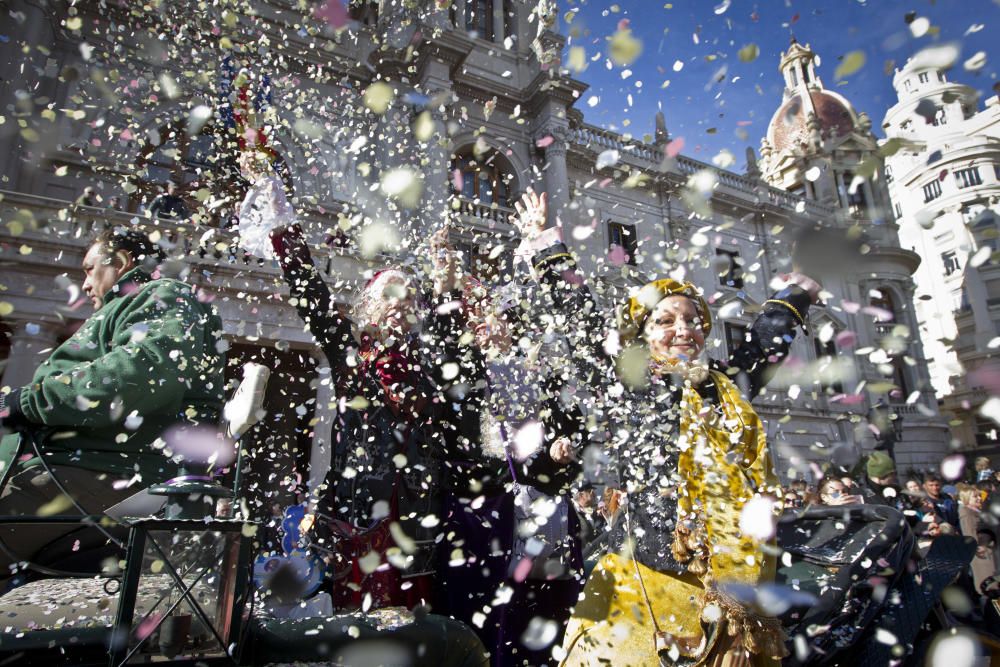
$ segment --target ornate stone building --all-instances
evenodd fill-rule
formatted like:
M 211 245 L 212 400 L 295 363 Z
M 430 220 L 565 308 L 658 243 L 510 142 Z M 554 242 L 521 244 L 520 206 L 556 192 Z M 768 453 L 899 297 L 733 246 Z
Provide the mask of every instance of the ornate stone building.
M 917 256 L 899 247 L 880 175 L 866 118 L 821 85 L 800 46 L 781 61 L 788 83 L 784 105 L 807 89 L 812 95 L 793 112 L 779 112 L 768 134 L 759 169 L 752 158 L 744 176 L 668 151 L 670 138 L 662 118 L 650 143 L 588 124 L 575 104 L 587 85 L 560 73 L 557 60 L 564 44 L 548 3 L 496 0 L 428 3 L 423 11 L 395 0 L 351 4 L 347 20 L 305 16 L 284 0 L 237 4 L 162 3 L 152 12 L 104 3 L 44 4 L 11 1 L 20 28 L 0 49 L 0 180 L 2 323 L 8 344 L 2 385 L 20 385 L 50 347 L 90 313 L 74 291 L 86 236 L 107 224 L 154 226 L 174 257 L 168 268 L 203 286 L 223 316 L 234 360 L 261 359 L 276 370 L 267 399 L 268 419 L 254 437 L 271 445 L 256 449 L 271 465 L 259 485 L 322 477 L 329 460 L 329 413 L 337 406 L 328 369 L 289 305 L 276 267 L 246 258 L 233 247 L 229 220 L 245 188 L 234 168 L 235 131 L 227 121 L 224 97 L 234 68 L 249 67 L 252 97 L 304 225 L 317 242 L 318 260 L 345 304 L 371 269 L 391 261 L 414 261 L 428 232 L 447 222 L 478 274 L 514 271 L 512 203 L 530 184 L 549 193 L 553 221 L 558 220 L 608 306 L 614 295 L 655 275 L 680 272 L 704 286 L 721 319 L 710 350 L 719 356 L 740 343 L 775 274 L 789 270 L 791 239 L 821 227 L 851 232 L 863 247 L 854 267 L 817 276 L 832 296 L 810 316 L 809 332 L 793 344 L 794 358 L 759 405 L 785 474 L 809 474 L 809 464 L 865 443 L 865 416 L 877 400 L 887 400 L 904 421 L 897 456 L 903 466 L 929 466 L 939 461 L 948 441 L 927 381 L 910 300 Z M 191 214 L 185 221 L 152 221 L 148 204 L 172 179 Z M 788 79 L 794 64 L 805 65 L 813 78 L 803 83 Z
M 931 428 L 943 449 L 945 437 L 928 376 L 928 361 L 917 333 L 912 276 L 922 261 L 912 250 L 901 248 L 886 182 L 883 160 L 867 114 L 857 112 L 845 97 L 825 87 L 817 69 L 819 58 L 809 47 L 793 40 L 778 64 L 785 84 L 783 100 L 770 121 L 767 134 L 761 143 L 760 175 L 768 183 L 830 207 L 831 211 L 821 221 L 819 238 L 835 241 L 830 247 L 820 242 L 809 260 L 818 264 L 828 289 L 840 282 L 839 298 L 827 302 L 840 317 L 854 311 L 870 316 L 834 322 L 846 340 L 858 335 L 854 358 L 868 357 L 858 368 L 858 378 L 866 383 L 870 403 L 889 405 L 889 418 L 896 422 L 897 437 L 906 448 L 919 438 L 914 429 Z M 844 253 L 844 239 L 849 250 Z
M 885 131 L 886 175 L 903 246 L 912 248 L 924 259 L 915 275 L 917 290 L 916 309 L 922 338 L 930 360 L 931 381 L 947 415 L 954 418 L 953 431 L 962 445 L 993 454 L 999 453 L 995 422 L 978 412 L 991 391 L 988 376 L 998 370 L 990 343 L 1000 332 L 1000 316 L 995 312 L 1000 289 L 995 259 L 1000 209 L 1000 96 L 987 98 L 984 109 L 978 109 L 978 94 L 975 88 L 948 80 L 947 64 L 931 56 L 934 51 L 916 55 L 892 76 L 899 102 L 887 111 L 883 123 Z

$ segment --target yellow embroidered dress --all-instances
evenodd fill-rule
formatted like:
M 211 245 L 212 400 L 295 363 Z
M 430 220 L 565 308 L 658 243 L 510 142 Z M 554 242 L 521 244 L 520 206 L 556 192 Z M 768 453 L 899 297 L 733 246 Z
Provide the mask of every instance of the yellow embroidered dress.
M 607 481 L 626 495 L 621 509 L 612 521 L 608 551 L 590 578 L 566 632 L 562 653 L 565 665 L 766 664 L 786 654 L 778 621 L 758 615 L 747 605 L 745 592 L 773 577 L 773 564 L 754 535 L 765 537 L 766 530 L 740 525 L 746 513 L 758 523 L 768 523 L 771 505 L 764 498 L 776 491 L 777 481 L 768 455 L 763 424 L 748 402 L 766 383 L 774 366 L 784 358 L 811 300 L 798 287 L 783 291 L 765 304 L 745 343 L 730 357 L 728 364 L 709 363 L 710 373 L 689 373 L 686 381 L 668 373 L 653 373 L 646 387 L 626 387 L 618 382 L 605 347 L 607 327 L 564 246 L 557 244 L 535 256 L 534 266 L 558 321 L 562 317 L 582 377 L 596 388 L 597 402 L 611 437 L 608 447 L 613 479 Z M 692 286 L 667 279 L 647 285 L 626 307 L 619 330 L 625 343 L 642 331 L 645 316 L 664 296 L 679 294 L 691 297 L 702 316 L 706 333 L 712 325 L 707 305 Z
M 589 665 L 606 658 L 616 665 L 657 664 L 659 648 L 677 664 L 700 664 L 735 640 L 751 653 L 763 657 L 755 662 L 766 665 L 768 656 L 784 655 L 778 623 L 755 615 L 727 595 L 718 593 L 718 585 L 754 586 L 773 579 L 775 562 L 756 539 L 740 531 L 741 516 L 749 500 L 777 493 L 778 483 L 766 449 L 766 436 L 759 418 L 725 374 L 712 370 L 711 377 L 719 393 L 719 411 L 708 407 L 690 382 L 683 388 L 677 462 L 680 480 L 676 495 L 679 528 L 675 531 L 674 555 L 678 562 L 687 563 L 688 572 L 660 572 L 629 557 L 629 552 L 605 554 L 589 581 L 566 632 L 566 665 Z M 629 530 L 631 505 L 625 505 L 621 519 Z M 761 504 L 760 512 L 768 512 L 768 505 Z

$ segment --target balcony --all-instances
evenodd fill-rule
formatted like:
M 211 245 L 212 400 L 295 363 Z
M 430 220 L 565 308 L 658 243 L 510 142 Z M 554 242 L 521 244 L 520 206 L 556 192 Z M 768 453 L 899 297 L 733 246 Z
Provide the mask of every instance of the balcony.
M 570 138 L 571 142 L 595 152 L 599 153 L 605 150 L 617 150 L 624 155 L 634 156 L 637 160 L 657 165 L 661 157 L 659 148 L 634 140 L 625 141 L 618 133 L 591 125 L 581 125 L 571 129 Z
M 470 227 L 475 231 L 488 231 L 503 237 L 514 237 L 514 228 L 510 220 L 515 214 L 514 209 L 494 203 L 484 203 L 477 199 L 470 199 L 457 195 L 452 198 L 453 218 L 457 224 Z
M 720 185 L 745 195 L 751 203 L 759 201 L 789 211 L 824 220 L 834 218 L 836 208 L 773 187 L 756 179 L 719 168 L 679 154 L 676 158 L 676 169 L 686 177 L 706 170 L 714 173 Z M 632 139 L 626 140 L 621 135 L 606 129 L 586 124 L 580 124 L 570 129 L 570 142 L 572 147 L 598 154 L 606 150 L 618 150 L 622 161 L 634 163 L 638 167 L 651 171 L 659 171 L 664 156 L 660 147 Z
M 44 264 L 48 255 L 56 258 L 57 264 L 47 264 L 60 273 L 73 265 L 57 259 L 65 253 L 82 255 L 88 241 L 102 230 L 117 226 L 142 230 L 157 240 L 171 258 L 185 262 L 194 270 L 211 273 L 213 268 L 220 274 L 230 277 L 240 276 L 240 284 L 260 283 L 260 277 L 271 281 L 279 272 L 274 262 L 260 260 L 245 253 L 237 244 L 237 231 L 184 221 L 148 218 L 134 213 L 76 204 L 67 201 L 9 191 L 0 191 L 0 218 L 7 223 L 0 230 L 0 242 L 14 248 L 24 246 L 30 250 L 16 261 L 25 264 Z M 360 281 L 365 271 L 390 261 L 390 257 L 380 254 L 368 259 L 360 257 L 349 238 L 336 239 L 331 243 L 325 230 L 331 223 L 328 217 L 307 211 L 301 218 L 316 265 L 327 277 L 354 282 Z

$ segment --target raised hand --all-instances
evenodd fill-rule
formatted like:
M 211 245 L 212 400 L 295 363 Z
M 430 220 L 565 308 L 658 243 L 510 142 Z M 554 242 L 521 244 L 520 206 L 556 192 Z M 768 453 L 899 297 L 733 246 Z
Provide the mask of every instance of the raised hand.
M 794 284 L 800 287 L 808 293 L 814 305 L 818 302 L 822 286 L 816 281 L 803 273 L 797 272 L 791 272 L 793 273 L 783 274 L 779 277 L 788 285 Z
M 550 445 L 549 452 L 551 458 L 556 464 L 564 465 L 576 459 L 575 451 L 570 440 L 564 436 L 556 440 Z
M 513 223 L 524 237 L 530 239 L 541 233 L 545 228 L 547 209 L 547 193 L 537 194 L 530 187 L 519 201 L 515 203 L 516 214 L 512 219 Z
M 461 267 L 460 255 L 450 244 L 448 237 L 449 230 L 446 226 L 431 235 L 429 243 L 434 276 L 434 293 L 439 296 L 457 289 L 460 281 Z

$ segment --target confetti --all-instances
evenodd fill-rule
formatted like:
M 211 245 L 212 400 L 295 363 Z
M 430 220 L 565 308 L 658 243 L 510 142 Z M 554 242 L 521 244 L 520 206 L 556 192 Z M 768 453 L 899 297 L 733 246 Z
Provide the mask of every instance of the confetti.
M 846 78 L 859 71 L 865 65 L 866 57 L 865 52 L 859 50 L 850 52 L 844 56 L 842 60 L 835 69 L 834 76 L 838 81 Z
M 613 36 L 609 38 L 609 57 L 617 66 L 624 66 L 632 63 L 642 54 L 642 42 L 637 38 L 632 35 L 632 31 L 626 27 L 618 30 Z
M 619 161 L 620 157 L 619 151 L 615 149 L 609 149 L 602 152 L 598 156 L 595 165 L 595 169 L 599 170 L 617 165 Z
M 365 106 L 375 113 L 380 115 L 385 114 L 394 96 L 394 92 L 391 86 L 384 82 L 379 81 L 370 85 L 364 92 L 363 99 Z
M 752 43 L 744 46 L 738 52 L 738 57 L 741 62 L 749 63 L 755 61 L 759 56 L 760 50 L 757 44 Z
M 963 69 L 972 72 L 978 72 L 986 66 L 987 62 L 987 57 L 985 51 L 979 51 L 969 58 L 963 63 Z

